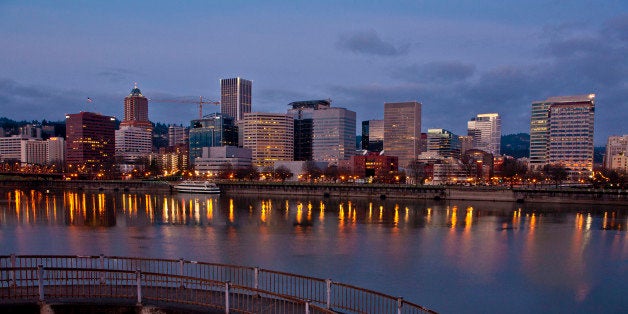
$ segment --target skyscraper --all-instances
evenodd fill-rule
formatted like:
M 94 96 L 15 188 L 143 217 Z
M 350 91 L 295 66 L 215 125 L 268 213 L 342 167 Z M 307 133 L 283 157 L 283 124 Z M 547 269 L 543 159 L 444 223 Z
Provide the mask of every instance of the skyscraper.
M 202 152 L 204 147 L 233 146 L 237 146 L 238 142 L 238 130 L 234 123 L 234 118 L 217 113 L 215 113 L 205 117 L 202 119 L 192 120 L 189 135 L 189 156 L 190 163 L 194 164 L 196 158 L 202 157 Z
M 580 179 L 588 177 L 592 173 L 593 165 L 593 145 L 594 123 L 595 94 L 570 96 L 552 97 L 544 101 L 534 102 L 532 106 L 530 156 L 530 165 L 534 168 L 539 168 L 546 164 L 560 164 L 568 169 L 572 179 Z
M 331 100 L 309 100 L 307 101 L 301 101 L 291 102 L 288 106 L 292 107 L 288 110 L 288 114 L 292 116 L 294 120 L 294 161 L 304 161 L 313 160 L 312 150 L 313 140 L 313 111 L 329 108 L 331 104 Z
M 500 156 L 501 138 L 501 119 L 498 113 L 489 113 L 485 114 L 479 114 L 468 122 L 468 135 L 473 138 L 473 148 L 478 149 L 496 156 Z
M 142 95 L 141 92 L 136 83 L 133 89 L 132 89 L 130 94 L 124 99 L 124 118 L 120 125 L 121 127 L 128 126 L 143 128 L 148 130 L 152 130 L 152 125 L 148 117 L 148 99 Z
M 80 166 L 84 165 L 92 169 L 107 169 L 114 163 L 115 143 L 115 118 L 90 112 L 81 112 L 79 113 L 66 115 L 66 160 L 68 164 Z
M 293 145 L 293 133 L 294 127 L 293 118 L 287 114 L 252 112 L 254 113 L 246 113 L 242 124 L 244 140 L 243 147 L 251 150 L 252 154 L 252 162 L 254 166 L 261 167 L 273 167 L 275 161 L 292 161 L 294 156 Z
M 356 148 L 356 112 L 343 108 L 337 108 L 330 107 L 313 111 L 312 160 L 316 161 L 325 162 L 335 165 L 341 160 L 346 160 L 355 154 Z
M 414 101 L 412 102 L 388 103 L 384 103 L 384 155 L 398 156 L 399 167 L 403 168 L 407 167 L 410 162 L 416 160 L 420 152 L 421 128 L 421 103 Z
M 243 119 L 243 114 L 246 113 L 251 112 L 252 96 L 252 82 L 248 80 L 237 77 L 236 78 L 220 79 L 221 91 L 221 114 L 233 117 L 237 122 Z

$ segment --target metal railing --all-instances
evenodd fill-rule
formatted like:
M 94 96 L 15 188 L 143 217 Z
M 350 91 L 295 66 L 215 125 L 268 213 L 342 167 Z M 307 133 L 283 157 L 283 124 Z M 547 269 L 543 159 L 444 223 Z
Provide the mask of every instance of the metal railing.
M 23 301 L 41 302 L 53 300 L 94 299 L 114 299 L 141 304 L 161 305 L 166 304 L 180 304 L 243 313 L 277 312 L 284 313 L 333 313 L 337 310 L 346 313 L 436 313 L 419 305 L 378 292 L 330 280 L 310 277 L 258 268 L 183 260 L 155 259 L 112 256 L 69 256 L 11 255 L 0 257 L 0 303 Z

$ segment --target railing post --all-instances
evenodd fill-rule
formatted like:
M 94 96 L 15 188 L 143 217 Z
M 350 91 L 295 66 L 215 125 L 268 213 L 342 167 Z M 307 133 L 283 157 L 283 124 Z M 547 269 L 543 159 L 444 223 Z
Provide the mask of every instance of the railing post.
M 105 284 L 105 274 L 104 269 L 105 271 L 104 262 L 104 255 L 102 254 L 100 254 L 100 268 L 102 271 L 101 270 L 100 280 L 100 284 L 103 285 Z
M 397 302 L 397 313 L 400 314 L 401 314 L 402 310 L 403 303 L 403 299 L 402 297 L 398 297 Z
M 38 265 L 37 268 L 38 289 L 39 297 L 39 302 L 43 303 L 45 299 L 44 293 L 43 278 L 44 269 L 43 271 L 43 265 Z
M 228 282 L 225 282 L 225 313 L 228 314 L 230 310 L 229 297 L 230 291 L 229 293 L 230 287 L 230 281 L 226 281 Z
M 179 266 L 180 264 L 179 271 L 179 275 L 181 276 L 180 281 L 180 287 L 184 288 L 184 278 L 183 280 L 184 272 L 184 260 L 185 259 L 181 258 L 179 260 Z
M 332 280 L 330 279 L 326 279 L 326 307 L 327 309 L 331 309 L 331 290 Z
M 138 306 L 142 304 L 142 298 L 141 279 L 141 273 L 140 269 L 137 269 L 136 272 L 136 278 L 137 296 L 137 304 Z
M 16 270 L 15 272 L 16 264 L 16 258 L 15 254 L 11 254 L 11 268 L 13 268 L 13 270 L 11 272 L 11 286 L 15 286 L 17 285 Z
M 311 302 L 312 301 L 308 299 L 307 301 L 306 299 L 305 308 L 305 314 L 310 314 L 310 310 L 309 307 Z
M 254 288 L 257 289 L 259 288 L 259 269 L 260 268 L 256 267 L 254 269 Z

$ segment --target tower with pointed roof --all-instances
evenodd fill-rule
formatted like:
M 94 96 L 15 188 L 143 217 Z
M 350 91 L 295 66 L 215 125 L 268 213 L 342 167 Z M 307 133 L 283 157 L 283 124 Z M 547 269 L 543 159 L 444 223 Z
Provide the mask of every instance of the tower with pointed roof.
M 131 92 L 124 100 L 124 118 L 121 123 L 121 127 L 126 126 L 130 126 L 142 128 L 152 130 L 152 125 L 148 118 L 148 99 L 142 95 L 142 94 L 136 82 Z

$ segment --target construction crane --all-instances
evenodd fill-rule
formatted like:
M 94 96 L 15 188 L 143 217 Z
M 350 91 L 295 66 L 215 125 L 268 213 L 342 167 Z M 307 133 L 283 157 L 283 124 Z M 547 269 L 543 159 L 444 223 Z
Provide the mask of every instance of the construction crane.
M 193 101 L 195 100 L 187 100 L 165 99 L 150 99 L 151 102 L 166 103 L 178 103 L 193 104 L 197 104 L 199 107 L 199 119 L 203 119 L 203 105 L 206 104 L 220 105 L 220 102 L 216 101 L 208 100 L 204 100 L 203 96 L 199 96 L 199 100 Z

